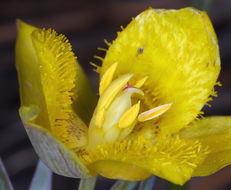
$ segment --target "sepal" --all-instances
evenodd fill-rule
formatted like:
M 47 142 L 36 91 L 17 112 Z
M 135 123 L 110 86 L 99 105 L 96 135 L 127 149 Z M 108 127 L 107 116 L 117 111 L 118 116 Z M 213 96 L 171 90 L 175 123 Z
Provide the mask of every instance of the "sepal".
M 36 118 L 36 106 L 32 106 L 32 108 L 28 107 L 21 107 L 19 112 L 21 117 L 23 121 L 24 126 L 32 144 L 35 150 L 39 157 L 45 165 L 51 169 L 54 173 L 65 176 L 69 177 L 78 178 L 87 178 L 95 176 L 95 174 L 88 170 L 88 169 L 77 156 L 77 153 L 70 149 L 63 143 L 54 136 L 45 128 L 33 123 Z M 35 113 L 35 115 L 32 114 Z M 30 114 L 30 119 L 29 117 Z

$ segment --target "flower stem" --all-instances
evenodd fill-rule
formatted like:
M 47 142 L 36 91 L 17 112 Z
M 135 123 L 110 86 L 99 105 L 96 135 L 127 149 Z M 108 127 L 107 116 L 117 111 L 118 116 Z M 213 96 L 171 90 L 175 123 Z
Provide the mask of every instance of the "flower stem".
M 98 177 L 92 177 L 94 178 L 82 179 L 81 179 L 78 190 L 94 190 L 96 182 L 96 178 Z
M 116 182 L 110 190 L 132 190 L 137 186 L 138 182 L 123 181 L 120 180 Z
M 168 185 L 167 190 L 186 190 L 187 188 L 187 183 L 182 186 L 171 183 L 168 183 Z
M 13 190 L 13 187 L 9 178 L 6 171 L 4 166 L 0 158 L 0 189 L 9 190 Z
M 153 175 L 152 177 L 148 178 L 148 179 L 141 182 L 139 186 L 139 190 L 152 190 L 154 186 L 156 178 L 157 177 Z
M 29 190 L 51 190 L 52 188 L 52 173 L 50 169 L 45 166 L 42 162 L 40 159 L 37 165 L 36 170 L 34 174 L 33 178 L 31 182 Z

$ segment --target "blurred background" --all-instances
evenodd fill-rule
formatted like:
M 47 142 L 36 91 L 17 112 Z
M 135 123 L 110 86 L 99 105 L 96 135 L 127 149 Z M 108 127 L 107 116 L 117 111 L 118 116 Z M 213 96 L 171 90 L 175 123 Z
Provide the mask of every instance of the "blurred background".
M 107 47 L 103 39 L 110 41 L 116 38 L 116 32 L 120 30 L 120 26 L 126 26 L 132 18 L 149 7 L 158 8 L 180 8 L 193 5 L 207 10 L 215 28 L 219 41 L 222 65 L 222 69 L 219 80 L 224 86 L 216 88 L 219 96 L 212 102 L 212 107 L 205 109 L 205 115 L 231 115 L 231 0 L 199 0 L 195 1 L 183 0 L 96 0 L 34 0 L 1 0 L 0 3 L 0 155 L 16 190 L 26 190 L 29 186 L 38 158 L 33 149 L 30 143 L 20 120 L 18 113 L 18 109 L 20 105 L 19 99 L 17 75 L 15 67 L 14 46 L 17 32 L 16 29 L 15 20 L 19 18 L 28 23 L 38 27 L 53 28 L 59 33 L 63 33 L 67 36 L 71 43 L 80 63 L 89 77 L 95 89 L 97 89 L 98 77 L 96 73 L 92 71 L 92 67 L 89 62 L 99 63 L 92 57 L 95 55 L 105 56 L 104 54 L 96 49 L 99 47 Z M 208 177 L 194 178 L 187 184 L 190 190 L 231 190 L 231 167 L 226 167 L 217 173 Z M 71 189 L 77 189 L 79 181 L 77 180 L 54 175 L 53 190 Z M 108 189 L 114 181 L 101 178 L 97 182 L 97 189 Z M 165 181 L 159 178 L 154 189 L 165 189 L 169 184 Z

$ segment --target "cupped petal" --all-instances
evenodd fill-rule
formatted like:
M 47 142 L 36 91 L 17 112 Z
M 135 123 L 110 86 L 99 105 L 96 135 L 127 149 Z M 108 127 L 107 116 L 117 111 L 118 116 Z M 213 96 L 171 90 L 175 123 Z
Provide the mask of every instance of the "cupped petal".
M 32 43 L 31 37 L 31 33 L 38 29 L 34 27 L 23 22 L 19 20 L 17 22 L 18 34 L 16 44 L 16 64 L 18 75 L 20 95 L 21 106 L 37 105 L 40 110 L 43 110 L 36 119 L 36 123 L 45 127 L 49 129 L 49 123 L 44 94 L 42 89 L 41 78 L 39 70 L 39 65 L 37 62 L 37 58 L 35 50 Z
M 101 77 L 112 64 L 117 63 L 117 68 L 115 72 L 115 77 L 128 73 L 134 74 L 132 85 L 146 77 L 148 77 L 141 89 L 145 92 L 143 104 L 141 102 L 141 110 L 148 110 L 167 103 L 173 102 L 171 109 L 160 117 L 146 124 L 142 123 L 139 129 L 144 134 L 168 134 L 176 132 L 180 129 L 188 124 L 200 114 L 200 111 L 207 101 L 211 99 L 209 95 L 215 95 L 214 88 L 220 69 L 220 61 L 218 45 L 216 35 L 209 19 L 206 13 L 192 8 L 186 8 L 178 10 L 165 10 L 161 9 L 155 10 L 150 8 L 139 15 L 124 29 L 118 33 L 117 39 L 110 45 L 105 57 L 102 62 L 102 67 L 97 67 Z
M 30 107 L 20 107 L 20 115 L 22 119 L 24 126 L 32 144 L 36 152 L 39 156 L 43 163 L 47 166 L 54 172 L 61 175 L 69 177 L 78 178 L 87 178 L 97 175 L 88 169 L 78 157 L 77 154 L 58 139 L 45 128 L 34 123 L 34 121 L 38 115 L 39 111 L 38 107 L 34 105 Z
M 214 173 L 224 167 L 231 164 L 231 116 L 212 116 L 214 117 L 209 117 L 201 120 L 191 125 L 187 128 L 181 130 L 179 134 L 182 138 L 189 140 L 195 140 L 201 142 L 202 146 L 208 146 L 210 152 L 207 156 L 205 160 L 194 170 L 193 176 L 206 176 Z
M 90 85 L 75 57 L 70 44 L 64 35 L 59 35 L 53 30 L 38 29 L 21 21 L 18 21 L 18 35 L 16 45 L 16 62 L 18 73 L 20 90 L 21 106 L 28 107 L 37 106 L 39 113 L 33 123 L 47 129 L 55 136 L 69 147 L 74 149 L 84 145 L 83 141 L 79 144 L 79 136 L 83 135 L 86 140 L 87 136 L 87 125 L 91 117 L 97 98 Z M 81 133 L 77 135 L 76 131 L 81 131 Z
M 89 121 L 97 99 L 95 94 L 89 84 L 80 66 L 77 62 L 70 44 L 64 35 L 58 35 L 54 30 L 41 30 L 18 20 L 17 24 L 18 28 L 18 35 L 16 43 L 16 63 L 18 74 L 20 90 L 21 105 L 20 110 L 20 115 L 30 139 L 41 160 L 51 169 L 57 174 L 73 177 L 85 177 L 93 175 L 84 165 L 79 158 L 79 156 L 87 144 L 87 125 Z
M 143 180 L 149 177 L 153 174 L 168 180 L 174 183 L 182 185 L 191 178 L 195 168 L 203 161 L 207 153 L 207 148 L 202 146 L 198 141 L 192 141 L 181 139 L 177 136 L 169 136 L 158 138 L 157 142 L 154 143 L 142 137 L 138 137 L 137 139 L 120 141 L 115 143 L 108 143 L 97 146 L 94 150 L 90 151 L 86 155 L 82 155 L 82 159 L 89 168 L 103 176 L 108 178 L 135 181 Z

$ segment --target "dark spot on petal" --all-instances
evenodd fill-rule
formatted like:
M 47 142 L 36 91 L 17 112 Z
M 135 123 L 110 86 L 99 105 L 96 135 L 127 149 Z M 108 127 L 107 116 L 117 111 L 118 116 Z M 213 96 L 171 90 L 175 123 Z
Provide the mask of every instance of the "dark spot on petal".
M 215 66 L 217 61 L 217 60 L 218 59 L 214 60 L 213 65 Z
M 142 47 L 138 49 L 138 54 L 142 54 L 144 50 L 144 47 Z

